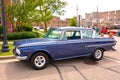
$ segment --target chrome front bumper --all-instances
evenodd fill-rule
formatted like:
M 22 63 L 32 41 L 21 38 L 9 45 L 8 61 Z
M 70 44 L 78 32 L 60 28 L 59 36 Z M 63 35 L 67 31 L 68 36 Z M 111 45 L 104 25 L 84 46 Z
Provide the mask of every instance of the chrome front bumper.
M 16 58 L 20 60 L 27 60 L 27 56 L 19 56 L 16 52 L 14 48 L 13 51 L 13 52 Z
M 21 56 L 23 57 L 19 56 L 16 56 L 17 59 L 22 60 L 27 60 L 27 56 Z

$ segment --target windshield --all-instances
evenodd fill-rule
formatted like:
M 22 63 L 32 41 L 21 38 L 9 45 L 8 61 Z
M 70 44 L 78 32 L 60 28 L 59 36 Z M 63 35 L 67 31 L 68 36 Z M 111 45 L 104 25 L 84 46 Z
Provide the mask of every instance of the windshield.
M 60 36 L 62 31 L 58 29 L 54 28 L 50 28 L 52 29 L 49 29 L 45 36 L 45 38 L 52 39 L 60 39 Z

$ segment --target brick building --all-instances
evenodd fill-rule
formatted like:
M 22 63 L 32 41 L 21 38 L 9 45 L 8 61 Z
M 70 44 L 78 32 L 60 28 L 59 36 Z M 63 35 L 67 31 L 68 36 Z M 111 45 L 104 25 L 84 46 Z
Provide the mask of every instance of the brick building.
M 116 24 L 120 24 L 120 10 L 116 10 L 114 11 L 110 11 L 102 12 L 98 12 L 98 15 L 96 14 L 97 12 L 90 13 L 86 13 L 85 16 L 86 21 L 86 25 L 88 25 L 88 21 L 90 23 L 91 21 L 91 26 L 95 24 L 97 24 L 97 17 L 98 17 L 99 23 L 104 25 L 108 25 L 108 26 Z
M 8 31 L 8 32 L 12 32 L 13 31 L 12 26 L 10 22 L 11 21 L 9 21 L 6 19 L 6 25 L 8 28 L 7 27 Z M 5 7 L 11 4 L 12 2 L 12 0 L 4 0 L 4 3 Z M 0 8 L 0 25 L 2 21 L 2 14 L 1 7 Z M 7 18 L 7 12 L 6 14 L 6 18 Z M 0 0 L 0 4 L 1 6 L 1 1 Z
M 67 18 L 63 20 L 61 19 L 59 18 L 61 17 L 54 16 L 53 19 L 50 20 L 47 24 L 48 27 L 54 27 L 52 28 L 57 27 L 63 27 L 70 26 L 70 24 L 71 18 Z M 33 21 L 32 25 L 35 26 L 43 27 L 44 29 L 44 23 L 38 24 L 34 22 Z
M 120 10 L 116 10 L 116 23 L 119 24 L 120 24 Z
M 64 19 L 66 20 L 61 20 L 60 17 L 56 17 L 56 16 L 51 20 L 50 21 L 48 24 L 49 27 L 61 27 L 70 26 L 70 23 L 71 19 L 69 18 Z

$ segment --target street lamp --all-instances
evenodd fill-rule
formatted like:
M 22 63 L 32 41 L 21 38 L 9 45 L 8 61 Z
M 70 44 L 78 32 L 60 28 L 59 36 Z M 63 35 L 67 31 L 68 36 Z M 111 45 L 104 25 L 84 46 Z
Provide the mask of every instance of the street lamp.
M 1 4 L 2 12 L 2 19 L 3 31 L 3 42 L 1 51 L 3 52 L 7 52 L 10 51 L 7 40 L 7 34 L 6 30 L 7 32 L 6 25 L 6 21 L 5 17 L 6 19 L 5 15 L 4 4 L 4 0 L 1 0 Z
M 77 22 L 76 26 L 78 27 L 78 4 L 76 7 L 76 24 Z

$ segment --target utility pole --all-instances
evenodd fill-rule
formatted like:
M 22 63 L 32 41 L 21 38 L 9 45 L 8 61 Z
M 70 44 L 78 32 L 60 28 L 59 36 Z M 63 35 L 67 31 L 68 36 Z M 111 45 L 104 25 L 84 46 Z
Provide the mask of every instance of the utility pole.
M 114 24 L 116 24 L 116 9 L 114 12 Z
M 98 6 L 97 7 L 97 26 L 99 22 L 99 17 Z
M 80 25 L 81 15 L 79 15 L 79 22 L 78 26 L 80 27 Z
M 4 0 L 1 0 L 1 4 L 2 12 L 2 20 L 3 32 L 3 42 L 1 51 L 3 52 L 7 52 L 10 51 L 7 40 L 7 35 L 6 22 L 5 12 L 4 8 L 5 10 L 4 5 Z
M 76 7 L 76 24 L 77 22 L 76 26 L 79 27 L 80 27 L 80 21 L 81 17 L 78 13 L 79 9 L 78 11 L 78 4 Z

